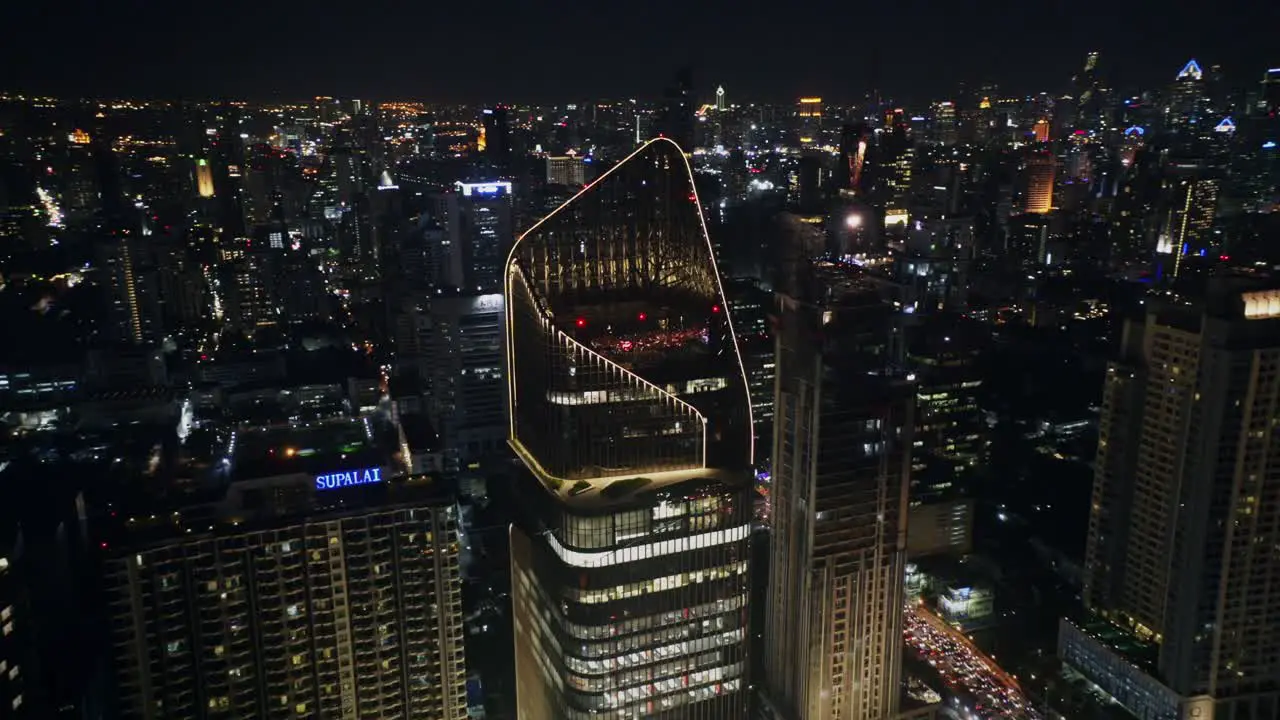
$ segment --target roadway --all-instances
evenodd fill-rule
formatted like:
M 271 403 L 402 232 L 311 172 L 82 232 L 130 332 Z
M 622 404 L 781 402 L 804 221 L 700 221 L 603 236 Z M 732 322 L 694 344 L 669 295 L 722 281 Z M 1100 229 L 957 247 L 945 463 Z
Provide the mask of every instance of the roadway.
M 1043 716 L 1027 700 L 1017 681 L 977 648 L 968 638 L 921 605 L 910 604 L 904 614 L 904 633 L 908 652 L 916 659 L 929 665 L 939 676 L 954 698 L 962 704 L 967 716 L 981 720 L 1004 718 L 1016 720 L 1043 720 Z

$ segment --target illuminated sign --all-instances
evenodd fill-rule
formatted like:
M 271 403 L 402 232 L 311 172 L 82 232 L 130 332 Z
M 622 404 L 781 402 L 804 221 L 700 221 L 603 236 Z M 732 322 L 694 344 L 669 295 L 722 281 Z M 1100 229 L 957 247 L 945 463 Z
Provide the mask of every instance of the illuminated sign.
M 512 190 L 512 182 L 501 181 L 500 182 L 478 183 L 467 183 L 459 182 L 455 183 L 455 187 L 465 196 L 469 197 L 473 195 L 489 196 L 503 194 L 510 194 Z
M 381 468 L 370 468 L 336 472 L 323 475 L 316 475 L 315 480 L 315 490 L 328 490 L 357 485 L 382 483 Z

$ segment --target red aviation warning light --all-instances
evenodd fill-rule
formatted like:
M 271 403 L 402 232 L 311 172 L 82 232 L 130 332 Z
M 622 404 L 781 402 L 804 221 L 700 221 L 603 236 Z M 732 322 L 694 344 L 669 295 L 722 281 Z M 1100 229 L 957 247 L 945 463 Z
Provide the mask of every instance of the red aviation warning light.
M 578 317 L 575 322 L 576 328 L 585 328 L 587 323 L 586 319 L 583 317 Z

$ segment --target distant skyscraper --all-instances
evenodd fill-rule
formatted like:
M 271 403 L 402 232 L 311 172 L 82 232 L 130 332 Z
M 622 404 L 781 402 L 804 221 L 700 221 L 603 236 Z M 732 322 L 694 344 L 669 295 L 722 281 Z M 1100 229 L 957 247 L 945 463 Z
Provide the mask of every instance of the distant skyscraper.
M 750 397 L 711 247 L 702 222 L 690 165 L 673 141 L 651 140 L 521 237 L 506 266 L 510 443 L 530 473 L 516 483 L 524 513 L 511 533 L 518 717 L 529 720 L 584 720 L 607 716 L 740 720 L 746 714 L 749 539 L 752 510 Z
M 684 67 L 679 70 L 672 82 L 664 89 L 662 106 L 659 112 L 657 135 L 673 140 L 685 152 L 691 152 L 694 146 L 694 120 L 693 75 L 691 67 Z
M 103 274 L 108 304 L 108 319 L 111 324 L 110 336 L 116 341 L 133 344 L 145 344 L 158 343 L 163 337 L 161 302 L 149 228 L 141 229 L 116 228 L 109 239 L 99 242 L 96 247 Z
M 818 97 L 801 97 L 797 105 L 797 130 L 799 134 L 799 141 L 802 146 L 816 146 L 822 144 L 822 121 L 824 108 L 822 98 Z
M 1038 214 L 1048 213 L 1052 209 L 1056 164 L 1056 160 L 1051 153 L 1036 153 L 1027 159 L 1026 170 L 1026 186 L 1024 204 L 1024 212 Z
M 839 151 L 839 165 L 836 171 L 836 183 L 839 189 L 846 190 L 858 196 L 865 196 L 870 184 L 866 175 L 867 160 L 872 148 L 873 132 L 864 122 L 859 124 L 847 124 L 842 127 Z
M 777 384 L 770 523 L 772 535 L 765 632 L 766 705 L 773 717 L 788 720 L 881 720 L 892 717 L 899 705 L 908 487 L 911 461 L 913 388 L 887 372 L 893 340 L 891 317 L 900 314 L 876 296 L 875 289 L 854 277 L 853 282 L 829 283 L 817 278 L 810 283 L 811 296 L 831 298 L 817 303 L 780 295 L 777 335 Z
M 1259 95 L 1258 114 L 1273 117 L 1280 112 L 1280 67 L 1268 69 L 1264 74 Z
M 724 86 L 718 86 L 716 93 L 716 111 L 722 112 L 727 109 L 726 96 Z
M 1187 130 L 1194 126 L 1210 122 L 1207 116 L 1208 98 L 1204 73 L 1196 60 L 1192 59 L 1180 70 L 1169 92 L 1167 114 L 1169 126 L 1175 130 Z M 1208 132 L 1210 128 L 1205 126 L 1204 131 Z
M 1170 207 L 1157 249 L 1158 254 L 1172 258 L 1172 268 L 1167 268 L 1175 277 L 1181 274 L 1185 257 L 1209 248 L 1213 241 L 1212 235 L 1217 209 L 1219 181 L 1215 179 L 1190 177 L 1178 180 L 1171 190 Z
M 1202 303 L 1164 303 L 1148 309 L 1145 321 L 1126 324 L 1119 358 L 1107 368 L 1086 553 L 1083 599 L 1099 620 L 1082 624 L 1064 623 L 1060 647 L 1066 659 L 1143 718 L 1280 718 L 1280 590 L 1273 580 L 1280 571 L 1280 412 L 1280 290 L 1251 290 L 1218 278 Z
M 943 101 L 934 104 L 933 111 L 932 129 L 933 141 L 943 145 L 954 145 L 958 140 L 958 120 L 954 101 Z
M 578 187 L 586 184 L 586 164 L 583 158 L 572 156 L 550 157 L 546 158 L 547 166 L 546 180 L 548 184 Z
M 197 193 L 200 198 L 209 198 L 214 196 L 214 187 L 212 169 L 207 160 L 199 157 L 195 162 L 195 169 Z
M 491 165 L 500 170 L 510 169 L 513 157 L 511 131 L 508 116 L 508 108 L 503 105 L 484 109 L 482 115 L 482 123 L 485 139 L 485 154 Z
M 446 283 L 470 292 L 489 293 L 497 291 L 501 286 L 501 269 L 504 257 L 512 245 L 513 231 L 513 210 L 512 183 L 504 181 L 471 183 L 457 182 L 452 191 L 436 197 L 435 215 L 447 232 L 450 261 L 442 266 L 461 273 L 456 276 L 447 276 Z
M 1041 118 L 1035 122 L 1033 129 L 1036 143 L 1047 143 L 1051 141 L 1051 124 L 1047 119 Z

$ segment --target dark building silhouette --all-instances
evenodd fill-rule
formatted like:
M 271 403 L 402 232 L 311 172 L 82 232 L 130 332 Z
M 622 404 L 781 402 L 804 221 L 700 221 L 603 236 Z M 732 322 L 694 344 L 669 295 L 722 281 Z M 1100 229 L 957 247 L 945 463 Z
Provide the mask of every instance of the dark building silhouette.
M 686 153 L 691 152 L 694 146 L 694 117 L 693 76 L 691 67 L 684 67 L 679 70 L 671 84 L 664 89 L 662 104 L 657 131 L 658 135 L 672 140 Z

